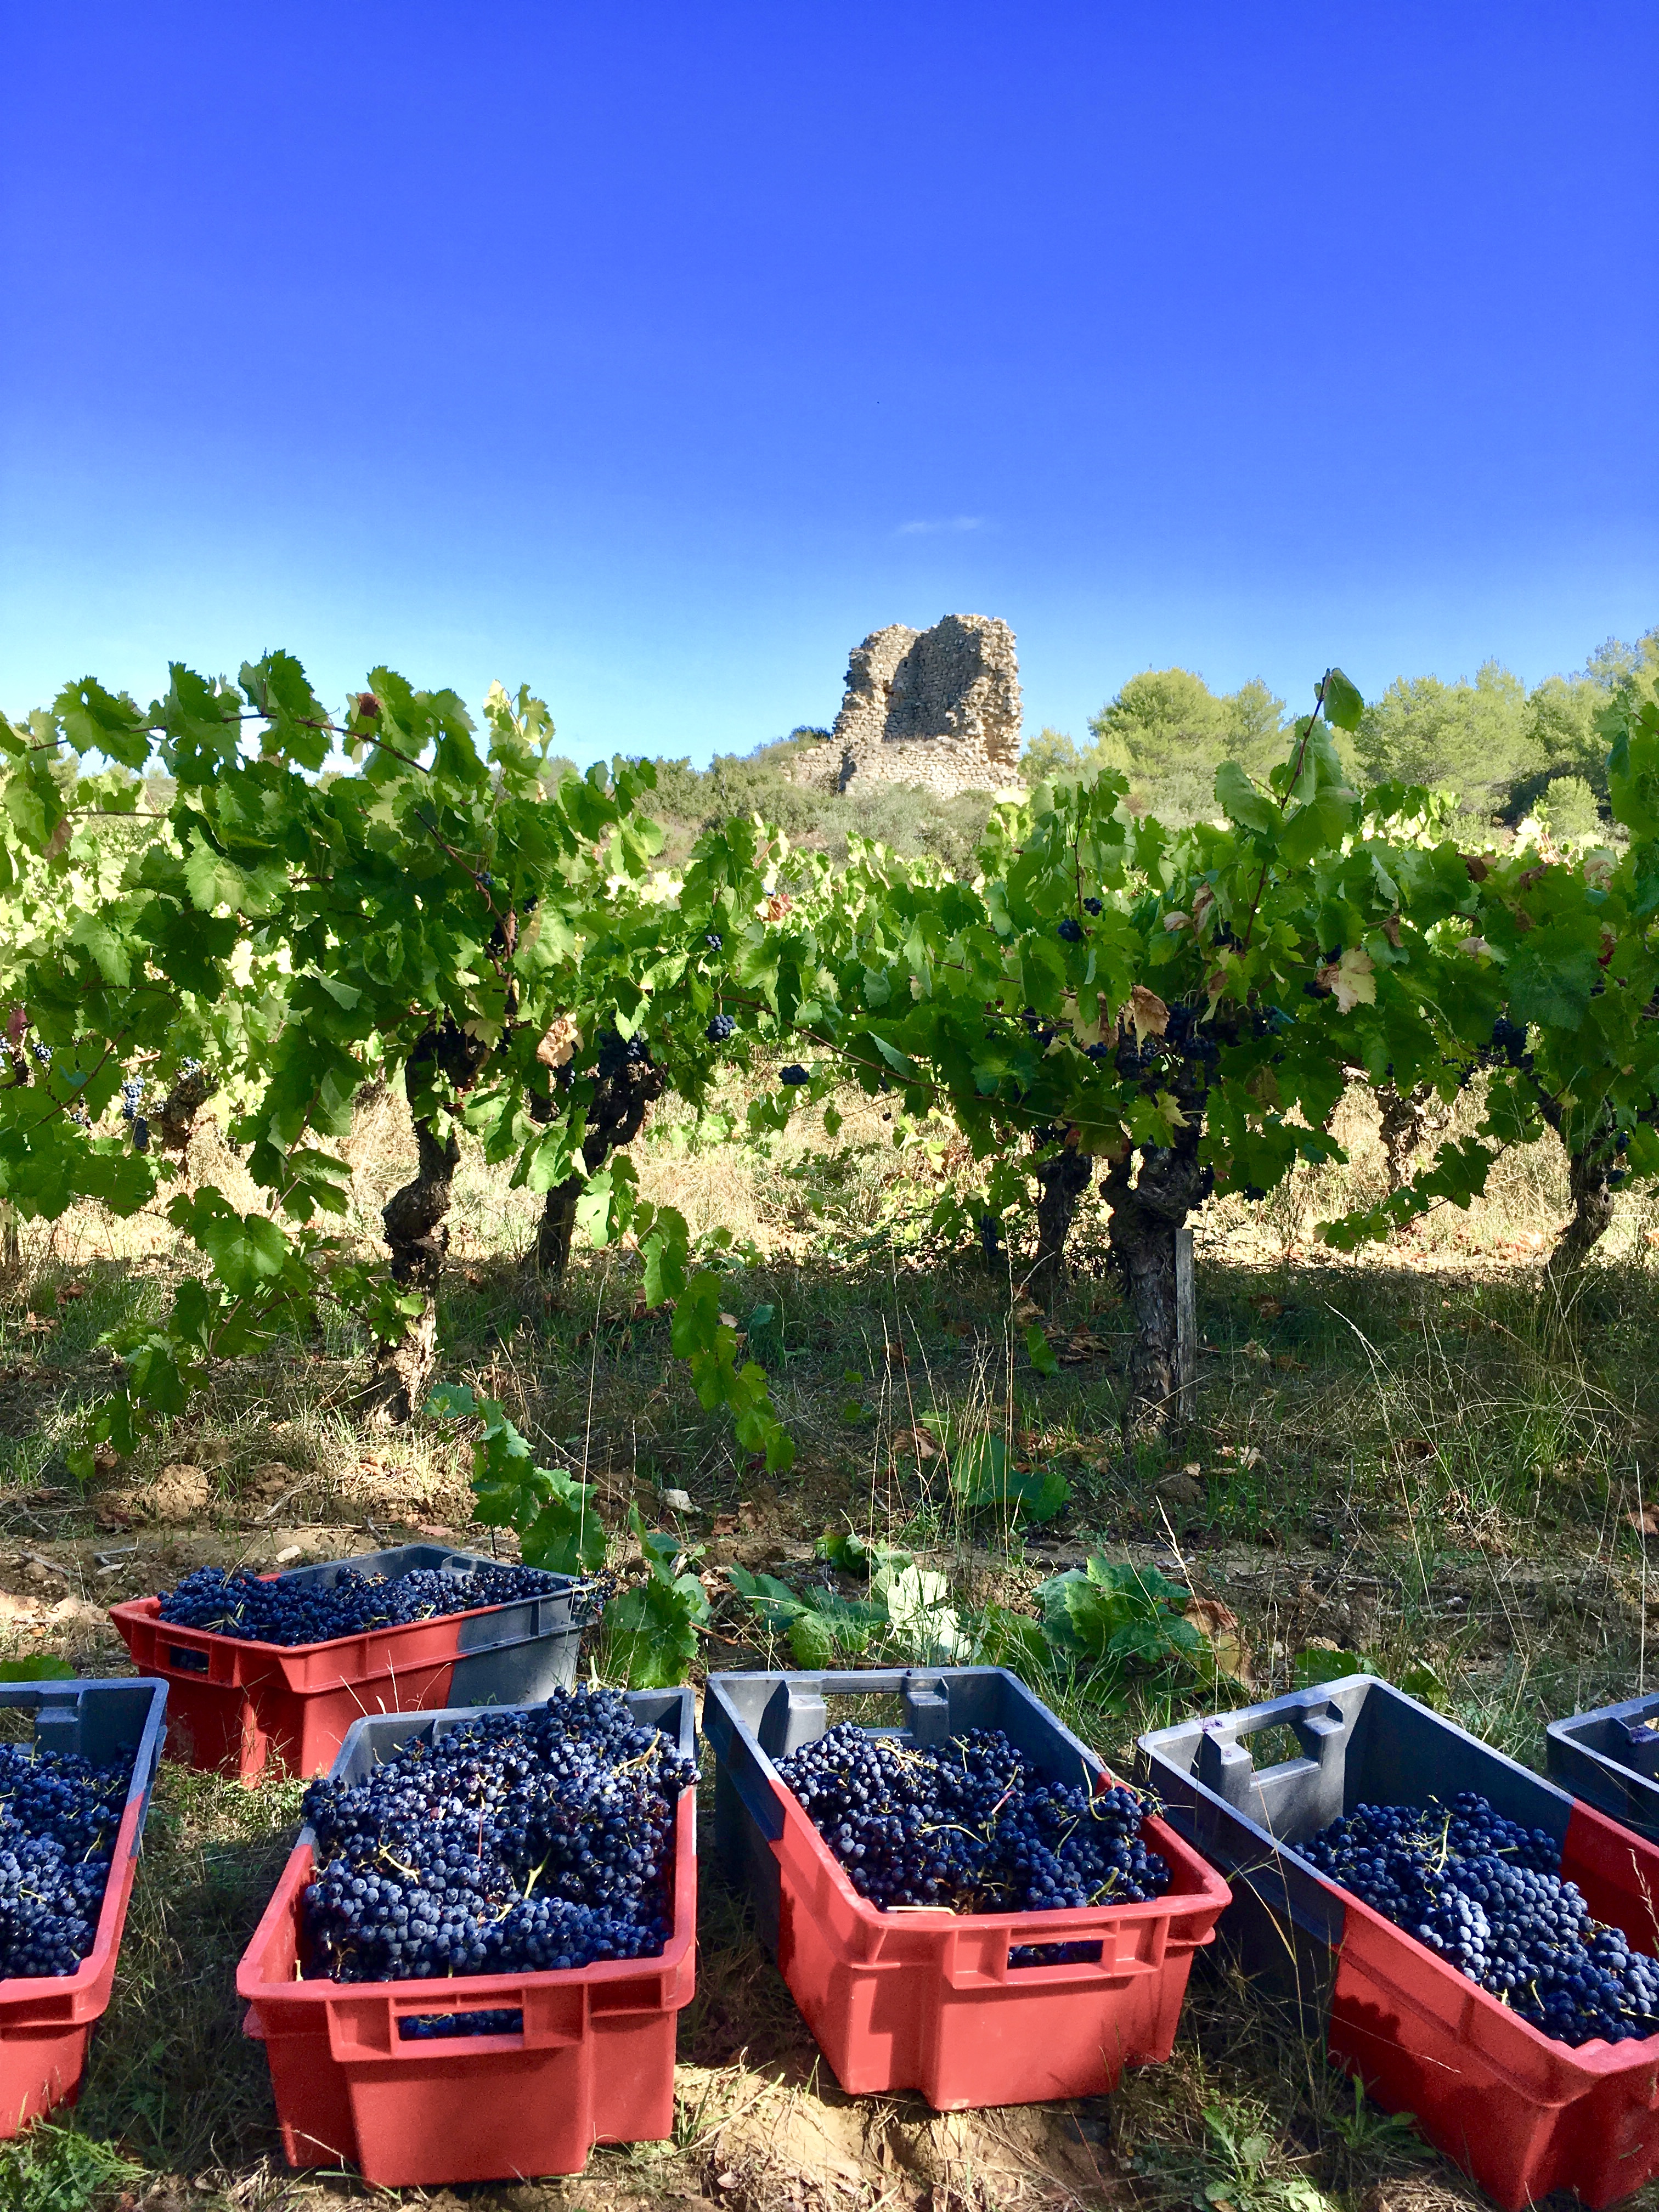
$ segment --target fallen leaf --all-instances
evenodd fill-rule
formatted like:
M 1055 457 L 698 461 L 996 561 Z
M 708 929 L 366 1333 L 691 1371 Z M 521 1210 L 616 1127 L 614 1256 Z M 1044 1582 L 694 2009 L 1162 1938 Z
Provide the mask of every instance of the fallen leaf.
M 1076 1328 L 1056 1346 L 1057 1357 L 1066 1364 L 1078 1364 L 1106 1353 L 1111 1347 L 1095 1333 L 1084 1328 Z
M 1197 1462 L 1166 1475 L 1156 1486 L 1160 1494 L 1185 1507 L 1196 1507 L 1204 1504 L 1206 1495 Z
M 1263 1293 L 1252 1297 L 1249 1302 L 1254 1310 L 1265 1321 L 1282 1317 L 1285 1309 L 1281 1302 L 1272 1295 Z
M 891 1451 L 895 1456 L 908 1456 L 926 1461 L 938 1454 L 939 1447 L 934 1438 L 925 1430 L 904 1429 L 896 1433 L 892 1440 Z
M 1624 1516 L 1628 1525 L 1644 1537 L 1659 1535 L 1659 1515 L 1653 1507 L 1644 1505 L 1639 1511 L 1627 1510 Z
M 1419 1461 L 1433 1456 L 1435 1448 L 1431 1441 L 1422 1437 L 1412 1437 L 1397 1440 L 1395 1447 L 1397 1456 L 1406 1461 Z
M 1185 1617 L 1208 1638 L 1219 1671 L 1249 1686 L 1250 1680 L 1248 1649 L 1237 1615 L 1221 1601 L 1212 1599 L 1194 1596 L 1184 1607 Z
M 631 1319 L 636 1322 L 643 1320 L 647 1317 L 650 1310 L 648 1301 L 643 1294 L 635 1294 L 631 1310 Z
M 61 1305 L 83 1297 L 88 1294 L 88 1285 L 83 1282 L 76 1280 L 59 1285 L 57 1294 L 58 1302 Z
M 1286 1371 L 1306 1371 L 1309 1364 L 1288 1352 L 1279 1352 L 1273 1355 L 1273 1363 L 1276 1368 Z

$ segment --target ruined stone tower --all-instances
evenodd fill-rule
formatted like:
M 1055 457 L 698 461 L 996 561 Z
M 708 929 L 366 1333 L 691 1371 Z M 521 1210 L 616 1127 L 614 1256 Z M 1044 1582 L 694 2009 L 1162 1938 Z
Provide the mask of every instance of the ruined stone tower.
M 796 764 L 795 781 L 839 791 L 865 781 L 923 787 L 946 795 L 969 790 L 1000 789 L 1018 784 L 1021 709 L 1015 639 L 1006 623 L 975 615 L 949 615 L 924 633 L 897 623 L 868 635 L 850 654 L 843 701 L 830 738 Z

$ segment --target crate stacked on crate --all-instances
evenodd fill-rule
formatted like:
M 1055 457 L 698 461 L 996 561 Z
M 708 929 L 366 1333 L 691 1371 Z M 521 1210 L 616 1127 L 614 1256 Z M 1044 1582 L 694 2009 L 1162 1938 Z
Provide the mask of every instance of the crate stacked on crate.
M 422 2186 L 579 2172 L 595 2142 L 659 2140 L 672 2134 L 676 2016 L 694 1994 L 696 1872 L 693 1705 L 690 1691 L 559 1693 L 545 1706 L 500 1706 L 361 1720 L 350 1730 L 326 1783 L 307 1794 L 308 1820 L 237 1971 L 246 2033 L 264 2042 L 287 2156 L 295 2166 L 353 2164 L 377 2186 Z M 645 1825 L 611 1850 L 602 1832 L 620 1816 Z M 612 1902 L 589 1912 L 580 1897 L 590 1887 Z M 580 1745 L 611 1744 L 599 1767 Z
M 1413 2113 L 1423 2134 L 1511 2212 L 1553 2189 L 1571 2188 L 1591 2207 L 1614 2203 L 1659 2172 L 1659 2047 L 1648 2012 L 1650 1955 L 1659 1949 L 1659 1850 L 1376 1678 L 1358 1675 L 1212 1718 L 1188 1720 L 1141 1737 L 1138 1773 L 1164 1802 L 1169 1821 L 1229 1876 L 1235 1901 L 1222 1926 L 1248 1969 L 1291 1990 L 1336 2058 L 1386 2109 Z M 1261 1765 L 1250 1747 L 1265 1735 L 1280 1737 Z
M 161 1680 L 89 1680 L 0 1685 L 0 1711 L 31 1716 L 33 1741 L 1 1744 L 7 1851 L 19 1868 L 0 1912 L 6 1955 L 0 1966 L 0 2137 L 10 2137 L 33 2118 L 76 2097 L 94 2026 L 108 2006 L 153 1780 L 162 1750 L 167 1687 Z
M 532 1701 L 573 1683 L 588 1586 L 566 1576 L 511 1571 L 536 1588 L 507 1602 L 469 1603 L 469 1584 L 477 1576 L 500 1577 L 499 1563 L 453 1547 L 428 1543 L 406 1545 L 254 1579 L 270 1591 L 321 1597 L 348 1578 L 398 1583 L 419 1576 L 426 1601 L 453 1607 L 417 1619 L 387 1621 L 296 1644 L 165 1618 L 166 1598 L 151 1597 L 114 1606 L 110 1615 L 137 1666 L 169 1683 L 169 1753 L 197 1766 L 234 1773 L 252 1784 L 273 1763 L 305 1778 L 326 1772 L 355 1722 L 377 1713 L 417 1712 L 476 1703 Z
M 1091 1802 L 1121 1832 L 1115 1782 L 1096 1757 L 1008 1671 L 989 1668 L 936 1668 L 832 1673 L 724 1674 L 708 1678 L 703 1724 L 717 1756 L 715 1837 L 729 1875 L 754 1898 L 760 1929 L 841 2087 L 857 2094 L 916 2088 L 939 2111 L 1101 2094 L 1115 2086 L 1123 2068 L 1169 2057 L 1194 1950 L 1209 1942 L 1228 1888 L 1193 1849 L 1154 1817 L 1145 1821 L 1144 1847 L 1164 1863 L 1152 1893 L 1114 1904 L 1109 1877 L 1096 1900 L 1028 1909 L 962 1892 L 950 1903 L 878 1902 L 861 1892 L 781 1771 L 834 1727 L 848 1729 L 900 1761 L 1007 1759 L 1001 1737 L 1018 1764 L 1009 1789 L 1076 1794 L 1072 1819 L 1087 1821 Z M 833 1721 L 830 1711 L 876 1698 L 896 1707 L 892 1725 Z M 1007 1895 L 1007 1882 L 963 1865 L 964 1882 Z

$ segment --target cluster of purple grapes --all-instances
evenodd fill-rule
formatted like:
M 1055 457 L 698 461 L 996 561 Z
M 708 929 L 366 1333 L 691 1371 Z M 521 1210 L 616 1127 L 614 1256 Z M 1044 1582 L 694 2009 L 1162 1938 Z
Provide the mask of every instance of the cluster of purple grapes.
M 0 1978 L 72 1975 L 92 1948 L 131 1781 L 126 1769 L 94 1767 L 80 1755 L 41 1750 L 31 1744 L 0 1744 Z
M 675 1824 L 680 1797 L 696 1771 L 658 1729 L 640 1723 L 620 1693 L 584 1688 L 556 1692 L 544 1708 L 483 1714 L 431 1743 L 416 1735 L 361 1778 L 318 1781 L 306 1793 L 303 1813 L 314 1834 L 314 1876 L 303 1894 L 307 1975 L 350 1982 L 571 1969 L 604 1960 L 659 1956 L 672 1930 Z M 406 2031 L 417 2037 L 514 2032 L 517 2018 L 501 2013 L 427 2016 Z
M 1297 1848 L 1318 1869 L 1409 1933 L 1551 2038 L 1575 2046 L 1596 2039 L 1614 2043 L 1659 2033 L 1659 1960 L 1632 1948 L 1621 1931 L 1594 1919 L 1577 1884 L 1560 1879 L 1560 1849 L 1547 1831 L 1528 1829 L 1498 1814 L 1485 1797 L 1465 1791 L 1445 1805 L 1362 1805 Z
M 861 1895 L 879 1907 L 938 1905 L 959 1912 L 1036 1911 L 1147 1899 L 1163 1893 L 1170 1881 L 1168 1866 L 1140 1839 L 1144 1801 L 1122 1785 L 1097 1793 L 1086 1775 L 1073 1786 L 1040 1773 L 1000 1730 L 971 1730 L 937 1748 L 917 1747 L 843 1722 L 779 1761 L 778 1770 Z M 1020 1947 L 1012 1965 L 1053 1963 L 1047 1947 Z
M 542 1570 L 483 1562 L 465 1573 L 419 1568 L 395 1579 L 343 1566 L 331 1583 L 295 1577 L 259 1577 L 246 1570 L 196 1569 L 161 1597 L 161 1620 L 249 1641 L 292 1647 L 329 1640 L 372 1628 L 397 1626 L 553 1594 L 569 1586 L 566 1578 Z

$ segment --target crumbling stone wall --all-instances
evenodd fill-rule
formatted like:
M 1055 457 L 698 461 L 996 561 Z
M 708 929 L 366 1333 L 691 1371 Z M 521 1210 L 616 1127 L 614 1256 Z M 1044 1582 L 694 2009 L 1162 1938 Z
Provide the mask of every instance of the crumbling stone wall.
M 850 654 L 843 702 L 830 739 L 796 765 L 796 781 L 842 791 L 857 779 L 927 787 L 946 795 L 965 791 L 1003 788 L 1018 783 L 1021 706 L 1014 635 L 1005 622 L 975 615 L 950 615 L 923 633 L 897 623 L 870 635 Z

